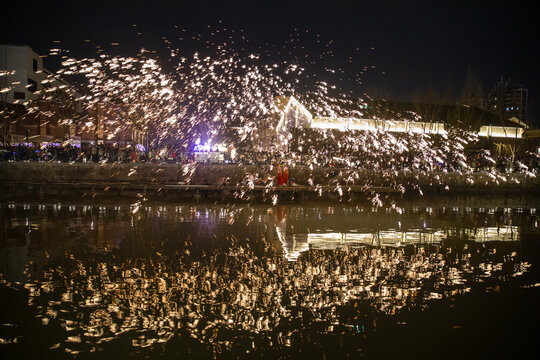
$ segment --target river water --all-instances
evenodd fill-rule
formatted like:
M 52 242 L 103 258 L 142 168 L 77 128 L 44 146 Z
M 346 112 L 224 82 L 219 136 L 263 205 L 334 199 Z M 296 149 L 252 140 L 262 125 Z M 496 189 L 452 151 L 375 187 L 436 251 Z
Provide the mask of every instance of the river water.
M 539 333 L 540 200 L 525 196 L 516 201 L 492 198 L 483 201 L 414 201 L 386 208 L 374 208 L 367 206 L 325 205 L 281 206 L 140 204 L 0 203 L 0 358 L 72 358 L 263 359 L 420 358 L 494 358 L 538 355 L 536 343 Z

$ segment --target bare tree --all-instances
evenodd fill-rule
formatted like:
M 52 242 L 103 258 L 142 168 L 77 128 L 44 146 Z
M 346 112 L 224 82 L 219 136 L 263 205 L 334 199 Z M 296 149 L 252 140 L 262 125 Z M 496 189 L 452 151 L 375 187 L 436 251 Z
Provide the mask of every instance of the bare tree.
M 484 97 L 484 93 L 481 81 L 476 74 L 472 71 L 470 66 L 468 66 L 464 86 L 460 94 L 459 99 L 459 103 L 463 105 L 467 105 L 471 107 L 481 108 Z
M 484 94 L 481 81 L 476 74 L 472 71 L 470 66 L 468 66 L 464 86 L 459 96 L 458 103 L 458 115 L 459 121 L 464 128 L 476 128 L 482 123 L 483 112 L 477 110 L 483 107 Z

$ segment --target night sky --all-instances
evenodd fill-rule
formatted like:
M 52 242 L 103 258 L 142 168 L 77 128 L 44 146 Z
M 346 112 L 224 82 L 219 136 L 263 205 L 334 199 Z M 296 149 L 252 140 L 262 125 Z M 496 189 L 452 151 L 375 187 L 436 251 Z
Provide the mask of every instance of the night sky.
M 141 47 L 154 50 L 166 59 L 170 47 L 180 50 L 180 55 L 188 57 L 195 51 L 212 53 L 205 41 L 225 41 L 225 33 L 233 34 L 239 53 L 263 53 L 272 61 L 297 61 L 317 68 L 323 81 L 329 75 L 323 68 L 340 69 L 337 79 L 338 86 L 359 96 L 365 93 L 395 100 L 410 100 L 415 93 L 421 93 L 432 87 L 441 93 L 451 88 L 457 95 L 463 86 L 468 67 L 480 79 L 486 94 L 501 77 L 509 78 L 529 89 L 529 106 L 531 114 L 538 124 L 539 85 L 537 25 L 538 15 L 530 6 L 531 2 L 507 1 L 451 1 L 447 2 L 363 1 L 219 1 L 104 1 L 68 2 L 43 0 L 38 2 L 10 1 L 2 17 L 1 43 L 28 45 L 41 54 L 47 54 L 50 48 L 69 49 L 74 57 L 93 56 L 98 45 L 108 52 L 134 56 Z M 58 59 L 47 58 L 44 63 L 53 71 L 58 65 Z

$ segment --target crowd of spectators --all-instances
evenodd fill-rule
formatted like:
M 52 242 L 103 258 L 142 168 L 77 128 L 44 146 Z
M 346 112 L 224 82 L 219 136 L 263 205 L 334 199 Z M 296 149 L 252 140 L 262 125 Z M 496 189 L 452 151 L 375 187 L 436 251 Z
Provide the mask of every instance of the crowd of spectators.
M 133 145 L 103 144 L 99 145 L 85 144 L 79 146 L 67 145 L 50 144 L 46 146 L 28 146 L 19 144 L 11 146 L 0 146 L 0 161 L 18 161 L 51 162 L 67 162 L 100 163 L 145 162 L 149 161 L 160 162 L 181 162 L 185 159 L 176 152 L 171 152 L 164 155 L 152 150 L 148 151 Z
M 493 156 L 487 151 L 479 151 L 468 154 L 466 162 L 456 161 L 442 163 L 437 161 L 425 162 L 419 162 L 417 157 L 413 154 L 406 156 L 393 156 L 382 154 L 369 157 L 356 157 L 352 156 L 346 159 L 334 156 L 331 151 L 322 151 L 314 155 L 276 153 L 248 151 L 238 151 L 235 159 L 225 156 L 225 163 L 238 163 L 252 165 L 267 165 L 283 163 L 302 165 L 312 165 L 326 167 L 350 167 L 359 169 L 402 170 L 406 169 L 417 170 L 444 171 L 490 171 L 495 170 L 502 173 L 509 173 L 529 171 L 536 173 L 540 170 L 540 156 L 533 153 L 525 153 L 515 156 L 497 155 Z M 117 163 L 140 162 L 167 163 L 188 163 L 196 161 L 193 152 L 166 150 L 155 151 L 151 149 L 147 151 L 143 148 L 133 145 L 103 144 L 98 145 L 84 144 L 79 146 L 54 144 L 42 146 L 20 144 L 16 145 L 0 145 L 0 161 L 66 162 L 97 163 Z

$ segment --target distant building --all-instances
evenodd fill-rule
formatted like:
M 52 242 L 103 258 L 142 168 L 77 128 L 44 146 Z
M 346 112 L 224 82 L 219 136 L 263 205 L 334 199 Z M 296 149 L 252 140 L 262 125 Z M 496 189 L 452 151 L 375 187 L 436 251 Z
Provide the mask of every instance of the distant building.
M 0 45 L 0 108 L 6 121 L 0 124 L 3 142 L 19 142 L 23 141 L 44 142 L 54 139 L 60 141 L 75 138 L 74 127 L 75 120 L 81 116 L 82 110 L 79 94 L 67 83 L 43 67 L 43 58 L 26 45 Z
M 0 70 L 2 73 L 0 77 L 0 85 L 2 93 L 2 100 L 10 104 L 24 104 L 31 100 L 38 99 L 36 93 L 43 88 L 42 80 L 46 80 L 47 75 L 44 71 L 42 58 L 28 46 L 4 45 L 0 45 Z
M 13 123 L 10 129 L 10 140 L 13 143 L 26 142 L 40 143 L 47 142 L 61 142 L 72 139 L 76 136 L 75 131 L 75 127 L 69 117 L 69 113 L 66 114 L 63 104 L 55 101 L 50 101 L 36 100 L 32 106 L 37 110 L 25 114 L 17 118 Z
M 526 122 L 528 95 L 528 89 L 526 89 L 522 86 L 511 82 L 511 80 L 505 80 L 501 78 L 490 92 L 488 96 L 488 104 L 489 110 L 497 114 L 502 124 L 503 123 L 509 120 L 520 125 L 524 126 Z
M 120 107 L 110 102 L 102 102 L 94 105 L 85 111 L 85 115 L 79 118 L 76 125 L 76 132 L 81 138 L 82 143 L 114 143 L 126 144 L 134 141 L 143 145 L 145 139 L 146 133 L 142 134 L 132 129 L 132 126 L 127 126 Z
M 470 116 L 469 123 L 474 122 L 474 126 L 466 128 L 475 132 L 482 138 L 513 141 L 527 137 L 527 127 L 514 116 L 505 119 L 501 122 L 497 122 L 497 116 L 490 112 L 468 106 L 431 105 L 431 110 L 426 117 L 420 116 L 418 111 L 423 109 L 416 104 L 402 103 L 390 104 L 381 110 L 379 104 L 373 102 L 369 105 L 364 105 L 365 114 L 358 113 L 362 117 L 352 116 L 318 116 L 313 114 L 300 101 L 293 97 L 280 96 L 275 98 L 277 114 L 272 115 L 275 126 L 260 131 L 258 135 L 258 148 L 264 151 L 273 151 L 277 150 L 288 151 L 294 143 L 299 129 L 327 129 L 346 132 L 353 131 L 385 132 L 396 133 L 420 133 L 434 135 L 445 135 L 452 126 L 463 125 L 466 118 Z M 444 120 L 455 119 L 452 123 Z M 427 110 L 429 104 L 424 104 Z
M 277 107 L 280 112 L 279 119 L 276 129 L 276 133 L 286 133 L 295 128 L 332 129 L 343 131 L 357 130 L 370 131 L 405 132 L 446 134 L 444 124 L 439 122 L 426 122 L 402 120 L 383 120 L 375 118 L 342 117 L 336 116 L 313 116 L 298 100 L 292 97 L 277 97 L 276 100 Z
M 69 84 L 58 78 L 44 67 L 42 57 L 26 45 L 0 45 L 0 101 L 10 104 L 18 104 L 26 106 L 32 101 L 39 99 L 48 100 L 64 101 L 71 96 L 78 95 Z

